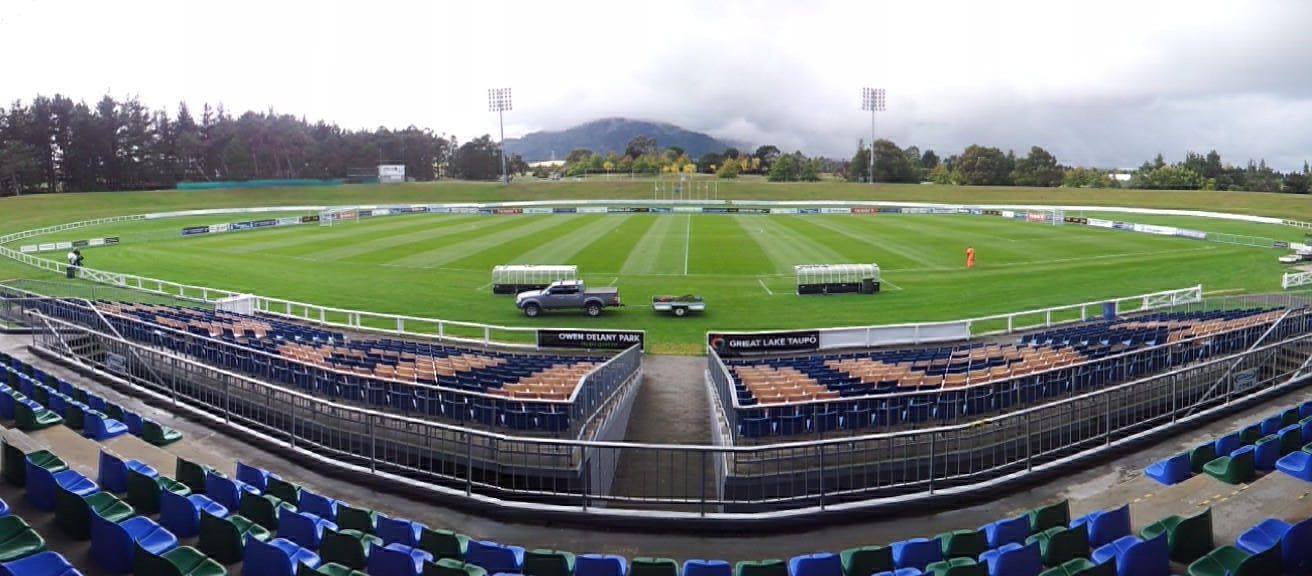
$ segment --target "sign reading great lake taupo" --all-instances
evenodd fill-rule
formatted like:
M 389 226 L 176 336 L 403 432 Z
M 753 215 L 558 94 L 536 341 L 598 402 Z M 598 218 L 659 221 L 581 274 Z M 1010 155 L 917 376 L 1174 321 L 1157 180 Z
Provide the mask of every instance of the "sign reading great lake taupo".
M 708 344 L 721 356 L 737 356 L 745 354 L 807 351 L 819 349 L 819 331 L 804 331 L 776 332 L 742 334 L 708 333 Z

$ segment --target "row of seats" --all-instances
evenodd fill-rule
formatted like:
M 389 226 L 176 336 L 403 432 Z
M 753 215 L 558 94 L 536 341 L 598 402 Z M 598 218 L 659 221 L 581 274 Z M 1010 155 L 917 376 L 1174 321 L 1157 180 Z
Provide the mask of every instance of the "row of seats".
M 90 539 L 93 560 L 112 571 L 145 574 L 220 574 L 239 561 L 244 575 L 305 576 L 313 574 L 395 576 L 484 576 L 491 574 L 546 576 L 791 576 L 945 575 L 1044 576 L 1105 574 L 1167 576 L 1173 562 L 1184 564 L 1192 576 L 1303 574 L 1312 563 L 1312 521 L 1289 523 L 1270 518 L 1245 531 L 1233 545 L 1213 543 L 1210 507 L 1190 516 L 1169 516 L 1132 533 L 1129 505 L 1072 518 L 1067 501 L 1044 506 L 979 527 L 875 546 L 803 555 L 784 560 L 741 561 L 735 565 L 719 560 L 643 558 L 524 549 L 380 514 L 318 493 L 265 470 L 237 461 L 233 477 L 177 456 L 172 479 L 141 462 L 123 459 L 102 445 L 96 481 L 73 471 L 46 449 L 27 453 L 5 440 L 0 457 L 0 474 L 7 483 L 25 487 L 25 496 L 37 509 L 55 512 L 56 526 L 73 538 Z M 1294 416 L 1312 412 L 1312 401 L 1263 420 L 1258 426 L 1279 432 Z M 179 538 L 198 537 L 196 547 L 178 545 Z M 33 576 L 66 573 L 32 571 Z
M 131 433 L 156 446 L 164 446 L 181 439 L 181 433 L 150 418 L 136 414 L 51 374 L 0 352 L 0 374 L 4 375 L 5 383 L 0 385 L 0 419 L 14 420 L 17 428 L 28 432 L 62 424 L 90 438 L 100 441 Z
M 514 358 L 513 374 L 510 361 L 505 362 L 501 372 L 482 374 L 472 371 L 459 372 L 455 381 L 404 382 L 303 363 L 294 358 L 278 356 L 278 348 L 305 344 L 267 341 L 258 343 L 224 342 L 161 330 L 160 326 L 133 319 L 111 315 L 110 320 L 125 337 L 167 348 L 209 363 L 242 371 L 269 382 L 286 384 L 326 398 L 391 409 L 413 415 L 439 417 L 461 422 L 557 435 L 567 431 L 576 420 L 573 407 L 578 382 L 596 366 L 592 357 L 579 355 L 531 355 L 496 352 L 479 353 L 481 358 Z M 45 313 L 75 321 L 91 321 L 75 301 L 41 300 L 36 303 Z M 451 347 L 442 352 L 452 355 L 470 355 L 471 350 Z M 262 346 L 273 346 L 275 356 L 261 354 Z M 491 377 L 516 377 L 518 381 L 491 381 Z M 346 346 L 340 343 L 323 345 L 325 350 Z M 395 341 L 385 341 L 389 349 L 396 348 Z M 429 352 L 437 351 L 437 345 L 429 345 Z M 350 345 L 369 346 L 367 342 Z
M 1116 355 L 1090 354 L 1088 346 L 1106 346 L 1088 339 L 1090 327 L 1073 327 L 1064 332 L 1049 332 L 1042 343 L 979 343 L 949 347 L 759 359 L 733 359 L 724 361 L 734 376 L 734 424 L 736 435 L 747 438 L 860 429 L 872 426 L 889 426 L 983 416 L 1018 405 L 1149 376 L 1210 357 L 1244 350 L 1263 336 L 1284 311 L 1249 311 L 1228 314 L 1198 313 L 1199 321 L 1187 313 L 1163 314 L 1155 321 L 1183 327 L 1206 323 L 1218 332 L 1168 344 L 1152 341 L 1116 342 Z M 1269 341 L 1312 331 L 1312 310 L 1291 310 Z M 922 375 L 939 369 L 949 372 L 931 384 Z M 1100 321 L 1102 333 L 1117 332 Z M 774 396 L 758 396 L 764 389 Z
M 1213 440 L 1154 463 L 1145 468 L 1145 475 L 1164 485 L 1174 485 L 1198 474 L 1207 474 L 1229 484 L 1248 483 L 1263 473 L 1278 470 L 1312 482 L 1312 418 L 1312 403 L 1304 403 L 1248 424 L 1235 431 L 1223 435 Z

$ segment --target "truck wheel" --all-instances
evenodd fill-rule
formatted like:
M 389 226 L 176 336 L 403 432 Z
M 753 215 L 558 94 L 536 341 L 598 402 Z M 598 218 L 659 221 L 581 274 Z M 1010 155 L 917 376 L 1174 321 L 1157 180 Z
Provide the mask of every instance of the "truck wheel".
M 673 310 L 674 316 L 681 317 L 686 315 L 687 311 L 686 307 L 675 307 Z
M 526 316 L 531 317 L 537 317 L 540 313 L 540 306 L 536 304 L 529 304 L 524 307 L 524 312 Z
M 595 317 L 599 316 L 602 312 L 602 308 L 600 304 L 592 303 L 587 305 L 586 310 L 588 316 Z

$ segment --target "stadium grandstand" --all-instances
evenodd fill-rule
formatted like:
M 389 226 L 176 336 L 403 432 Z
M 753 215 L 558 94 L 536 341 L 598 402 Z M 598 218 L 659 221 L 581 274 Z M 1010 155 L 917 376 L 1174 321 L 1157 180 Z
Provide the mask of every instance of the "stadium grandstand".
M 1154 574 L 1305 574 L 1299 539 L 1312 539 L 1312 521 L 1281 503 L 1312 481 L 1312 405 L 1286 396 L 1302 379 L 1312 345 L 1310 308 L 1298 297 L 1189 299 L 1017 332 L 934 341 L 832 346 L 783 353 L 707 350 L 706 389 L 717 423 L 709 447 L 619 444 L 642 376 L 640 347 L 621 352 L 550 350 L 355 331 L 256 312 L 245 314 L 169 298 L 55 298 L 12 287 L 0 294 L 0 317 L 32 333 L 24 346 L 5 336 L 0 411 L 7 540 L 0 541 L 0 565 L 13 574 L 401 574 L 571 576 L 855 576 L 859 574 Z M 763 536 L 757 543 L 780 541 L 776 559 L 762 558 L 760 549 L 679 542 L 658 535 L 621 551 L 594 538 L 592 529 L 485 531 L 444 506 L 479 510 L 489 518 L 573 518 L 586 525 L 744 527 L 771 532 L 828 517 L 849 518 L 1030 484 L 1228 414 L 1241 418 L 1219 433 L 1144 452 L 1143 475 L 1094 493 L 1031 492 L 917 523 L 934 530 L 909 532 L 901 522 L 832 537 Z M 654 453 L 657 468 L 635 480 L 616 469 L 635 453 Z M 210 431 L 224 431 L 227 452 L 214 451 Z

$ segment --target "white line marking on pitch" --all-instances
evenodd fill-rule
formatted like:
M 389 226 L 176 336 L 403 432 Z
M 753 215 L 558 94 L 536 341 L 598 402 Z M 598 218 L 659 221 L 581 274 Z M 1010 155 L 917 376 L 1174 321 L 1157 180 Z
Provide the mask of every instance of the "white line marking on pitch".
M 687 220 L 687 226 L 685 236 L 685 244 L 684 265 L 683 274 L 688 275 L 688 266 L 690 242 L 691 218 L 691 214 L 689 214 Z
M 772 296 L 774 295 L 772 291 L 766 285 L 763 280 L 758 278 L 758 281 L 763 288 L 768 294 Z
M 903 290 L 900 287 L 886 280 L 880 279 L 881 288 L 881 292 L 886 287 L 891 287 L 893 290 L 898 291 Z
M 487 283 L 475 289 L 476 292 L 482 291 L 491 286 L 491 283 Z
M 614 286 L 618 279 L 618 277 L 613 277 L 611 281 L 610 282 L 609 286 L 612 287 Z

